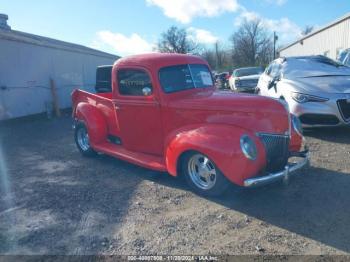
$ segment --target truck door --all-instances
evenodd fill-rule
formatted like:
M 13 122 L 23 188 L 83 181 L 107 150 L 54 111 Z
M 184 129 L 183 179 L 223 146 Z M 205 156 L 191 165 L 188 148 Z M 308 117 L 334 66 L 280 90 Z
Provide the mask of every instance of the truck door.
M 158 155 L 163 155 L 163 138 L 160 105 L 155 94 L 154 81 L 153 81 L 150 73 L 146 70 L 142 68 L 119 68 L 117 71 L 115 97 L 115 105 L 120 126 L 120 135 L 122 145 L 127 149 L 132 151 Z

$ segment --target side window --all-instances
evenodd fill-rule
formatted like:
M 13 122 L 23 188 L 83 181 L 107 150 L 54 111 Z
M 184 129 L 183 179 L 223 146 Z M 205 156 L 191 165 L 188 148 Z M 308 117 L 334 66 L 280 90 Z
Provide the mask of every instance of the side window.
M 272 68 L 275 63 L 273 62 L 274 63 L 270 63 L 267 68 L 266 67 L 265 73 L 270 76 L 271 74 Z
M 147 87 L 151 89 L 151 94 L 153 91 L 151 80 L 147 72 L 137 69 L 120 69 L 117 73 L 118 84 L 119 88 L 119 92 L 121 95 L 136 96 L 144 96 L 143 93 L 143 88 Z
M 277 77 L 280 73 L 280 64 L 278 63 L 274 63 L 272 67 L 272 69 L 270 75 L 273 79 L 274 78 Z
M 343 48 L 337 48 L 336 51 L 336 59 L 340 61 L 341 62 L 344 60 L 346 53 Z
M 350 66 L 350 56 L 349 54 L 344 62 L 345 65 Z

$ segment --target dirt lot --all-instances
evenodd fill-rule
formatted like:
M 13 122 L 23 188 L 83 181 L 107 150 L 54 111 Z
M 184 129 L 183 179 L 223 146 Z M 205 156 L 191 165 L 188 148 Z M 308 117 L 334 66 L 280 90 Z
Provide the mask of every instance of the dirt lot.
M 90 159 L 81 157 L 72 139 L 71 121 L 68 116 L 57 120 L 29 120 L 4 124 L 0 128 L 1 132 L 0 157 L 1 184 L 0 207 L 0 254 L 181 254 L 319 254 L 350 253 L 350 129 L 335 129 L 307 132 L 307 140 L 311 147 L 312 155 L 311 167 L 293 179 L 288 187 L 278 184 L 252 190 L 232 189 L 224 197 L 208 199 L 194 195 L 182 181 L 161 173 L 159 178 L 152 178 L 153 173 L 127 163 L 105 156 Z

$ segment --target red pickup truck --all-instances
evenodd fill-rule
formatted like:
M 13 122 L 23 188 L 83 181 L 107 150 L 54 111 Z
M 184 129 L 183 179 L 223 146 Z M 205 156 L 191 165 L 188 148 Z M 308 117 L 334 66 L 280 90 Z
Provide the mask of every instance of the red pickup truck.
M 303 137 L 300 123 L 296 117 L 290 115 L 285 105 L 280 101 L 265 97 L 245 94 L 239 94 L 216 90 L 213 82 L 213 78 L 207 62 L 196 56 L 173 54 L 145 54 L 120 59 L 112 67 L 111 92 L 93 94 L 78 89 L 72 93 L 75 139 L 77 146 L 83 155 L 90 156 L 100 152 L 154 170 L 167 172 L 174 176 L 183 175 L 191 187 L 199 193 L 207 195 L 217 195 L 222 193 L 231 182 L 240 186 L 251 187 L 265 184 L 280 180 L 287 180 L 290 175 L 308 163 L 308 150 L 301 151 Z M 287 162 L 291 157 L 297 157 L 298 162 Z

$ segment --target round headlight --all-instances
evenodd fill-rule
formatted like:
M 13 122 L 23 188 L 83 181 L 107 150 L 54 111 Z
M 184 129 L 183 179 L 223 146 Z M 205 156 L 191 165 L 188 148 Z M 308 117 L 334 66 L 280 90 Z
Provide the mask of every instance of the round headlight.
M 291 118 L 293 127 L 296 132 L 301 136 L 302 136 L 303 132 L 303 130 L 301 122 L 298 117 L 294 116 L 296 115 L 291 114 Z
M 255 144 L 253 140 L 247 135 L 243 135 L 240 140 L 240 143 L 241 149 L 243 153 L 248 159 L 252 160 L 256 160 L 257 156 L 257 149 Z

